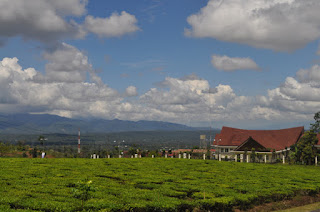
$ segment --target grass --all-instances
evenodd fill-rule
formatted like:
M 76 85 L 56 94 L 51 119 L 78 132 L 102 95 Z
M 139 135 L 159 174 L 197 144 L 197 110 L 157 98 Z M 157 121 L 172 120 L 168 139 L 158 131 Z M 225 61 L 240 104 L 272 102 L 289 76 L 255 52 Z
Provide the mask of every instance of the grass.
M 297 195 L 314 195 L 320 192 L 320 172 L 319 167 L 287 165 L 254 164 L 196 160 L 155 158 L 131 159 L 100 159 L 96 160 L 88 159 L 32 159 L 0 158 L 0 211 L 8 211 L 12 210 L 29 211 L 35 210 L 42 211 L 76 211 L 81 210 L 81 201 L 72 197 L 72 189 L 79 180 L 91 179 L 96 190 L 84 206 L 84 211 L 166 211 L 191 210 L 195 209 L 204 210 L 230 211 L 234 208 L 246 209 L 263 203 L 292 198 Z

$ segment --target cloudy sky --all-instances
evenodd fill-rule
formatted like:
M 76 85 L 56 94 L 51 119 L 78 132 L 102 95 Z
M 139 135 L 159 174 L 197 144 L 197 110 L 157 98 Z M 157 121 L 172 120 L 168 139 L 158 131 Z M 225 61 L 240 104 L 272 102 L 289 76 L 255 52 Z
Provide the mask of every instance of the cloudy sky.
M 0 0 L 0 113 L 43 113 L 78 118 L 93 118 L 132 120 L 149 120 L 166 121 L 194 126 L 209 126 L 218 128 L 224 125 L 235 127 L 254 129 L 276 129 L 303 125 L 307 127 L 313 120 L 314 113 L 320 110 L 320 0 L 183 0 L 64 0 Z

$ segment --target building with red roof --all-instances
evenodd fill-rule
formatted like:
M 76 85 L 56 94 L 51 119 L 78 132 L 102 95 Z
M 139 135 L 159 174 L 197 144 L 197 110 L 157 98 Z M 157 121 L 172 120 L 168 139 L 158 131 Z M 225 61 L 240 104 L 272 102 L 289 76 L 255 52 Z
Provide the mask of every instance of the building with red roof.
M 223 127 L 220 133 L 216 135 L 213 144 L 216 150 L 216 155 L 221 161 L 221 157 L 226 158 L 238 160 L 240 157 L 240 160 L 250 160 L 247 158 L 243 158 L 243 153 L 250 153 L 253 148 L 257 154 L 263 154 L 265 162 L 269 157 L 271 161 L 270 155 L 272 154 L 278 157 L 285 152 L 287 152 L 291 146 L 298 142 L 304 132 L 304 126 L 285 129 L 275 130 L 250 130 L 240 129 L 223 126 Z M 319 134 L 318 137 L 320 138 Z

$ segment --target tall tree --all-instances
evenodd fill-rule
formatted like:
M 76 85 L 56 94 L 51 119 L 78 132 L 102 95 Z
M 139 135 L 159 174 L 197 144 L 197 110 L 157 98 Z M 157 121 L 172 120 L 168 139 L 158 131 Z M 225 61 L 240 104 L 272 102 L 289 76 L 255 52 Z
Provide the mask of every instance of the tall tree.
M 314 114 L 315 123 L 311 125 L 310 130 L 305 132 L 301 139 L 297 142 L 295 153 L 296 161 L 297 162 L 301 161 L 302 162 L 309 165 L 313 163 L 314 159 L 317 155 L 317 148 L 314 146 L 318 143 L 317 134 L 320 129 L 320 111 Z
M 316 133 L 318 133 L 320 130 L 320 111 L 316 113 L 315 113 L 314 117 L 315 123 L 313 124 L 311 124 L 311 128 L 309 129 Z

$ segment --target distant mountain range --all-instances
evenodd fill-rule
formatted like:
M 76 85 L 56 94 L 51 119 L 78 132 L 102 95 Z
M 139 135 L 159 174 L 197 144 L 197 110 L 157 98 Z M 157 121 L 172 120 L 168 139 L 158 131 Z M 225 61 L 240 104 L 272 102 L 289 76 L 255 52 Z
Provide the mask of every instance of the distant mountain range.
M 7 134 L 44 134 L 53 133 L 74 134 L 79 128 L 82 132 L 99 133 L 119 132 L 134 131 L 171 131 L 192 130 L 207 129 L 205 128 L 195 128 L 184 125 L 157 121 L 126 121 L 120 120 L 86 119 L 74 119 L 62 117 L 54 115 L 42 114 L 12 114 L 8 115 L 2 114 L 0 117 L 0 133 Z

